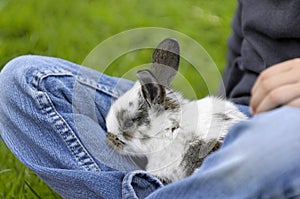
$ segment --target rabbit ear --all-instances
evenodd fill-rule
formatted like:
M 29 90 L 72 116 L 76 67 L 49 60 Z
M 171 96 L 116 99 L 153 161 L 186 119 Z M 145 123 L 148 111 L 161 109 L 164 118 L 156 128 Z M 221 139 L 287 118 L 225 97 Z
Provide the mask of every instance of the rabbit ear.
M 141 70 L 137 72 L 137 76 L 140 83 L 141 84 L 142 92 L 144 98 L 150 106 L 153 104 L 162 104 L 164 101 L 166 95 L 164 87 L 160 84 L 153 74 L 148 70 Z
M 160 43 L 155 50 L 152 57 L 152 64 L 150 68 L 150 70 L 156 78 L 161 85 L 169 87 L 176 74 L 178 70 L 179 63 L 180 57 L 180 49 L 179 44 L 177 40 L 172 38 L 167 38 Z

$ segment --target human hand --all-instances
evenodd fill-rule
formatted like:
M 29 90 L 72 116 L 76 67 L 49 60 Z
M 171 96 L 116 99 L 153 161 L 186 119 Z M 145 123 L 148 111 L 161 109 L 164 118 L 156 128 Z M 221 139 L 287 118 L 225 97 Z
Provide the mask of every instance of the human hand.
M 288 105 L 300 108 L 300 59 L 298 58 L 279 63 L 267 69 L 260 74 L 253 87 L 251 92 L 250 111 L 253 115 L 264 112 L 283 105 Z

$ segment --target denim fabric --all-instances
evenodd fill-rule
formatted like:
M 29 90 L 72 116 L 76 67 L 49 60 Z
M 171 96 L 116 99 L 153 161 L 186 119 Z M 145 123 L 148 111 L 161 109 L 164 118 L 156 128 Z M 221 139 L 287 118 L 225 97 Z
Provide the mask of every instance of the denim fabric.
M 132 82 L 107 76 L 60 59 L 34 56 L 23 56 L 13 60 L 5 66 L 0 75 L 0 130 L 2 139 L 15 155 L 27 166 L 35 172 L 52 188 L 65 198 L 122 198 L 135 198 L 139 196 L 143 198 L 156 189 L 162 186 L 161 182 L 143 171 L 139 171 L 135 164 L 109 150 L 105 144 L 105 117 L 113 100 L 131 87 Z
M 237 104 L 239 105 L 236 105 L 239 110 L 243 113 L 249 118 L 253 117 L 252 116 L 249 109 L 249 106 L 243 105 Z
M 298 198 L 300 193 L 300 141 L 300 110 L 296 108 L 284 107 L 254 117 L 233 127 L 226 138 L 220 150 L 208 156 L 198 171 L 191 176 L 181 181 L 165 186 L 158 179 L 146 172 L 139 169 L 132 159 L 121 156 L 110 150 L 105 143 L 105 117 L 113 100 L 122 94 L 132 86 L 132 82 L 126 80 L 110 77 L 78 65 L 60 59 L 36 56 L 24 56 L 15 59 L 8 63 L 0 74 L 0 131 L 2 139 L 11 150 L 22 162 L 36 173 L 52 188 L 65 198 L 194 198 Z M 249 115 L 247 106 L 239 106 L 240 110 Z

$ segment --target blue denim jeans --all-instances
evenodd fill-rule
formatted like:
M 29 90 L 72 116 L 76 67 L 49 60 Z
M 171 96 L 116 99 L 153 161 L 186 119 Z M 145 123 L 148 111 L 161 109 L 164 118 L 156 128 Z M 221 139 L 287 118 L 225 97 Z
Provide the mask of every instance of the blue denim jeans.
M 24 164 L 35 172 L 51 187 L 64 198 L 167 198 L 202 198 L 206 199 L 215 198 L 300 198 L 300 131 L 300 110 L 292 107 L 284 107 L 256 116 L 236 125 L 231 129 L 220 150 L 208 156 L 200 168 L 191 176 L 181 181 L 165 186 L 155 177 L 139 168 L 130 160 L 112 152 L 105 144 L 105 117 L 113 100 L 121 95 L 132 86 L 132 82 L 123 79 L 113 78 L 84 67 L 60 59 L 36 56 L 21 56 L 8 63 L 0 74 L 0 131 L 2 139 L 10 149 Z M 246 114 L 248 109 L 244 106 L 239 106 Z

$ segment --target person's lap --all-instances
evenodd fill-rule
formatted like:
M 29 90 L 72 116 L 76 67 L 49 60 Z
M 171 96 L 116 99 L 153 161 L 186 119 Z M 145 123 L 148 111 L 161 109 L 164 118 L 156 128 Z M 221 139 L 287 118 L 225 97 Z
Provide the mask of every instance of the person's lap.
M 157 191 L 152 194 L 149 198 L 156 198 L 159 196 L 163 198 L 176 194 L 177 198 L 227 198 L 233 199 L 248 198 L 274 198 L 278 199 L 285 198 L 300 198 L 300 158 L 299 154 L 300 146 L 300 109 L 289 107 L 283 107 L 276 110 L 256 116 L 245 122 L 242 122 L 234 126 L 226 137 L 220 150 L 207 157 L 204 162 L 196 173 L 183 181 L 176 183 Z M 177 191 L 179 186 L 184 192 Z M 186 195 L 192 193 L 193 194 L 188 197 Z
M 271 189 L 277 197 L 294 196 L 299 193 L 295 187 L 300 184 L 297 179 L 300 172 L 296 166 L 300 165 L 300 161 L 296 153 L 300 148 L 300 142 L 295 142 L 300 139 L 300 134 L 296 131 L 300 124 L 300 111 L 294 108 L 286 107 L 253 118 L 234 127 L 226 138 L 221 150 L 211 155 L 194 175 L 184 180 L 165 187 L 154 177 L 147 173 L 139 170 L 137 166 L 129 158 L 125 158 L 111 151 L 105 143 L 105 117 L 113 100 L 119 96 L 132 86 L 132 82 L 126 80 L 110 77 L 97 72 L 60 59 L 35 56 L 23 56 L 13 60 L 3 69 L 0 75 L 0 129 L 1 137 L 16 156 L 26 165 L 34 171 L 47 183 L 60 194 L 67 198 L 129 198 L 144 198 L 159 187 L 149 198 L 217 198 L 223 196 L 223 198 L 252 198 L 258 196 L 272 196 Z

